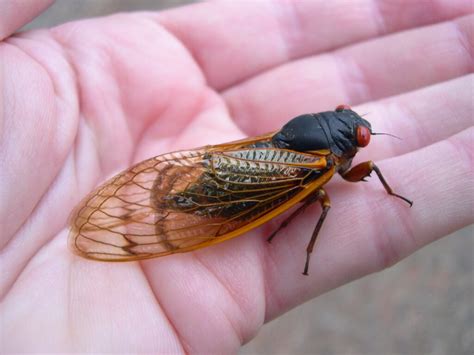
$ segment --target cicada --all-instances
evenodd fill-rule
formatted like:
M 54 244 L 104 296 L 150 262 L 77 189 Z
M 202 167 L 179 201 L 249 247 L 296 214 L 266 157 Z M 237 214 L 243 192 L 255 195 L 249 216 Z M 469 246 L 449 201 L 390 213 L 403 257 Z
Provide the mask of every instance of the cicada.
M 141 162 L 110 179 L 86 197 L 72 213 L 69 244 L 74 252 L 85 258 L 106 261 L 132 261 L 191 251 L 233 238 L 257 227 L 297 205 L 298 206 L 269 237 L 269 241 L 296 216 L 312 203 L 319 202 L 323 208 L 307 248 L 303 274 L 308 275 L 310 256 L 319 232 L 330 208 L 330 200 L 323 186 L 337 173 L 350 182 L 362 181 L 374 171 L 389 194 L 405 201 L 411 206 L 413 202 L 393 192 L 377 166 L 371 160 L 351 167 L 351 162 L 359 149 L 368 145 L 373 132 L 370 123 L 346 105 L 340 105 L 333 111 L 301 115 L 292 119 L 277 132 L 233 142 L 160 155 Z

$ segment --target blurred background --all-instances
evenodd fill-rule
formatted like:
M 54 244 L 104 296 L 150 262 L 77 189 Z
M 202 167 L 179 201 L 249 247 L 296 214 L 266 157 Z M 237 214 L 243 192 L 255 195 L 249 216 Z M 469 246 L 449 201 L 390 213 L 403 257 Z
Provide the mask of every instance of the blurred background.
M 241 349 L 240 354 L 431 354 L 474 354 L 474 227 L 470 226 L 430 245 L 387 270 L 364 278 L 332 291 L 297 308 L 263 327 L 257 337 Z M 53 6 L 23 29 L 49 27 L 75 19 L 107 15 L 116 12 L 143 10 L 158 10 L 188 4 L 191 0 L 57 0 Z

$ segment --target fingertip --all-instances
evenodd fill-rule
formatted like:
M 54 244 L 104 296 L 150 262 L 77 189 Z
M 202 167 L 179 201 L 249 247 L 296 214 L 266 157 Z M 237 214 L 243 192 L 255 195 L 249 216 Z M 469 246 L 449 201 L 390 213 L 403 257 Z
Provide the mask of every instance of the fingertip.
M 45 0 L 25 1 L 7 0 L 2 2 L 2 11 L 0 11 L 0 40 L 3 40 L 28 23 L 53 4 L 54 0 Z

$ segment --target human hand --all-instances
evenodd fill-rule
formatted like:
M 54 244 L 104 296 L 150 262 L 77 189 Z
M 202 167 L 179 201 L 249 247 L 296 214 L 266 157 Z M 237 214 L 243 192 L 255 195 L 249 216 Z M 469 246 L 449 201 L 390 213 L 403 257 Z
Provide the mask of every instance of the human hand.
M 121 351 L 229 353 L 254 336 L 260 326 L 296 305 L 354 279 L 390 266 L 420 247 L 472 222 L 472 59 L 470 55 L 473 34 L 469 26 L 470 2 L 445 1 L 437 8 L 411 3 L 404 4 L 403 13 L 397 6 L 371 2 L 345 3 L 306 2 L 293 5 L 282 3 L 207 3 L 160 13 L 127 14 L 66 24 L 47 31 L 32 31 L 8 38 L 1 43 L 3 111 L 0 147 L 0 208 L 2 285 L 2 351 Z M 90 262 L 72 255 L 66 248 L 66 220 L 73 206 L 98 183 L 135 162 L 164 152 L 222 142 L 275 130 L 296 114 L 333 109 L 338 103 L 350 103 L 358 113 L 366 113 L 375 130 L 403 136 L 403 141 L 375 136 L 370 145 L 358 154 L 357 161 L 375 159 L 395 190 L 415 201 L 412 209 L 387 195 L 376 178 L 365 184 L 350 184 L 335 178 L 326 186 L 333 206 L 317 241 L 308 278 L 301 275 L 306 246 L 321 209 L 314 205 L 298 218 L 269 246 L 265 237 L 278 226 L 278 219 L 237 239 L 195 252 L 137 263 L 114 264 Z

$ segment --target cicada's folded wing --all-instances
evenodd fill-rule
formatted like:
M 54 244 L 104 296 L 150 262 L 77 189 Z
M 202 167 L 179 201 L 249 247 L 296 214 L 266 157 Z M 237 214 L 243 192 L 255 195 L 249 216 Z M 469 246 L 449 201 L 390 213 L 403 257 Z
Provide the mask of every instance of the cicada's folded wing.
M 84 199 L 71 216 L 70 247 L 78 254 L 87 258 L 109 261 L 123 261 L 143 259 L 192 250 L 216 243 L 241 234 L 263 223 L 288 209 L 327 181 L 334 172 L 334 168 L 327 168 L 324 156 L 300 153 L 273 148 L 259 148 L 252 144 L 247 148 L 239 144 L 231 145 L 227 144 L 162 155 L 139 163 L 108 181 Z

